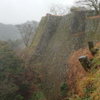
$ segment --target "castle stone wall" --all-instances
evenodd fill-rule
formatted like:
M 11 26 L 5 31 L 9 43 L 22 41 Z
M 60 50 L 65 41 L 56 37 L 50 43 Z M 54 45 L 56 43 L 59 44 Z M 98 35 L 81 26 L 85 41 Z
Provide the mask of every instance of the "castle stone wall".
M 84 11 L 77 11 L 77 12 L 69 14 L 70 15 L 60 16 L 56 16 L 48 15 L 47 22 L 39 42 L 37 46 L 33 55 L 33 59 L 32 61 L 34 64 L 39 63 L 41 63 L 41 74 L 43 75 L 44 79 L 42 86 L 42 88 L 45 95 L 46 93 L 47 100 L 58 100 L 59 88 L 60 83 L 66 80 L 67 71 L 69 70 L 69 66 L 67 63 L 68 60 L 72 53 L 78 49 L 87 47 L 87 42 L 90 41 L 94 41 L 96 44 L 99 40 L 100 42 L 99 36 L 100 38 L 100 18 L 88 19 L 86 18 L 95 15 L 94 11 L 93 13 Z M 50 98 L 50 95 L 52 95 L 52 98 Z

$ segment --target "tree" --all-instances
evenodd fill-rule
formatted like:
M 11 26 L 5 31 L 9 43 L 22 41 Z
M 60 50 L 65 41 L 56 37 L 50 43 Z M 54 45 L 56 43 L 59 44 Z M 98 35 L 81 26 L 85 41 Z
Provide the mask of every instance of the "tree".
M 36 92 L 38 90 L 38 86 L 35 86 L 41 83 L 41 79 L 40 74 L 36 71 L 38 70 L 32 69 L 34 68 L 29 65 L 30 64 L 26 65 L 26 64 L 22 59 L 16 56 L 14 51 L 10 49 L 10 48 L 7 42 L 0 41 L 0 100 L 28 100 L 28 98 L 30 98 L 32 94 L 33 91 L 33 93 Z M 30 100 L 35 100 L 35 96 L 33 99 Z M 27 65 L 27 69 L 26 67 Z
M 12 50 L 14 50 L 17 55 L 19 56 L 21 52 L 25 47 L 24 43 L 22 39 L 13 40 L 13 42 L 10 38 L 7 42 Z
M 100 12 L 100 0 L 77 0 L 76 2 L 77 4 L 81 4 L 86 6 L 92 9 L 96 9 L 95 10 L 98 15 Z
M 89 10 L 87 8 L 83 6 L 82 7 L 78 6 L 80 7 L 74 6 L 73 5 L 70 9 L 70 12 L 79 11 L 84 11 Z
M 73 5 L 70 9 L 70 12 L 73 12 L 78 10 L 78 7 L 74 6 Z
M 33 33 L 35 33 L 37 26 L 38 25 L 37 22 L 33 21 L 31 22 L 17 25 L 16 26 L 18 29 L 21 35 L 23 40 L 26 47 L 29 45 L 30 39 L 32 37 Z
M 68 12 L 69 8 L 60 4 L 53 4 L 49 7 L 51 8 L 49 9 L 51 14 L 58 15 L 66 15 Z
M 24 98 L 19 94 L 17 93 L 19 89 L 19 86 L 15 84 L 14 79 L 12 77 L 20 75 L 20 73 L 24 72 L 24 70 L 22 66 L 21 67 L 21 62 L 20 58 L 16 56 L 14 52 L 10 49 L 8 44 L 7 43 L 7 42 L 0 41 L 0 100 L 23 100 L 21 99 L 15 99 L 16 97 L 20 95 L 21 98 Z

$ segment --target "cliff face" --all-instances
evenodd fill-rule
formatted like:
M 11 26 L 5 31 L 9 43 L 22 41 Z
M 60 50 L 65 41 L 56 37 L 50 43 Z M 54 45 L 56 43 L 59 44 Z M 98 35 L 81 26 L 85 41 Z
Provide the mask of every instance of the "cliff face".
M 58 88 L 61 82 L 66 81 L 66 79 L 67 71 L 69 70 L 69 66 L 67 62 L 72 53 L 78 49 L 87 47 L 87 42 L 90 41 L 94 41 L 94 43 L 97 43 L 100 39 L 100 17 L 91 17 L 95 15 L 95 13 L 93 12 L 77 11 L 79 12 L 75 12 L 68 15 L 62 16 L 56 16 L 48 15 L 45 17 L 43 17 L 41 21 L 37 30 L 37 32 L 30 47 L 28 48 L 32 48 L 31 51 L 33 53 L 32 55 L 31 62 L 33 65 L 34 66 L 41 63 L 41 72 L 44 79 L 42 86 L 42 88 L 45 94 L 46 94 L 47 100 L 57 100 L 59 93 L 59 88 Z M 76 59 L 78 59 L 77 56 Z M 53 97 L 50 97 L 51 96 Z

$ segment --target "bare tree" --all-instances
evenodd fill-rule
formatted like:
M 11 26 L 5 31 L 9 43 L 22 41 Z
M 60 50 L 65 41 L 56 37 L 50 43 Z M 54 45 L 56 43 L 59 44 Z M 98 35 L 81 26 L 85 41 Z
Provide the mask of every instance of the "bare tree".
M 76 2 L 77 4 L 81 4 L 93 9 L 95 9 L 96 13 L 99 14 L 100 12 L 100 0 L 77 0 Z
M 53 4 L 49 7 L 51 8 L 49 9 L 51 14 L 58 15 L 66 15 L 68 12 L 69 8 L 60 4 Z
M 31 23 L 27 23 L 16 25 L 16 26 L 18 29 L 22 37 L 24 43 L 26 47 L 29 45 L 30 39 L 32 35 L 33 35 L 36 30 L 37 26 L 37 21 L 36 24 L 33 20 Z

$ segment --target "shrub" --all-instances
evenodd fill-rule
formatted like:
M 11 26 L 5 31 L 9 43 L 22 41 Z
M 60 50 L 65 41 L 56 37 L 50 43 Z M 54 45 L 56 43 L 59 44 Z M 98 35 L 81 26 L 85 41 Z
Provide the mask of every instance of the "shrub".
M 68 86 L 66 82 L 63 82 L 60 86 L 61 96 L 64 97 L 67 95 L 68 87 Z
M 38 92 L 33 92 L 33 97 L 27 100 L 46 100 L 46 99 L 42 91 L 36 91 Z
M 18 94 L 15 98 L 14 100 L 23 100 L 24 98 L 24 97 Z

